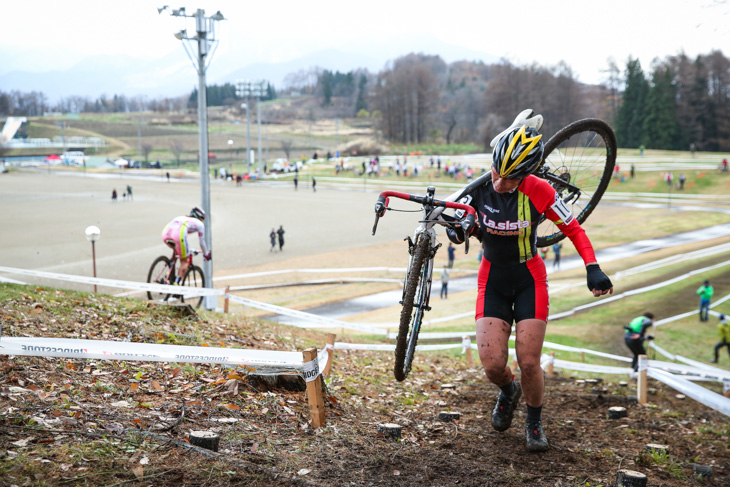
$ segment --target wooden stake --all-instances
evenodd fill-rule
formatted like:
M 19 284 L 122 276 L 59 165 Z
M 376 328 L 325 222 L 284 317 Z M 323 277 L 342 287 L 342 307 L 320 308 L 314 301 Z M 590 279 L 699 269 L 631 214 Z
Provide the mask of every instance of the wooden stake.
M 325 416 L 321 381 L 318 376 L 315 380 L 306 382 L 306 386 L 311 419 L 312 418 L 312 427 L 325 427 Z M 305 363 L 317 360 L 317 348 L 310 348 L 310 349 L 303 351 L 303 361 Z
M 386 329 L 386 344 L 389 344 L 390 342 L 390 335 L 389 337 L 390 332 L 389 329 Z
M 646 368 L 648 360 L 646 355 L 638 355 L 638 363 L 639 367 L 637 383 L 637 397 L 639 405 L 643 405 L 647 403 L 647 375 Z
M 585 362 L 585 352 L 581 352 L 581 359 L 584 364 Z
M 226 286 L 225 292 L 224 307 L 224 313 L 228 313 L 229 311 L 229 297 L 228 295 L 230 290 L 230 286 Z
M 473 362 L 471 352 L 471 346 L 469 346 L 466 350 L 466 355 L 467 367 L 469 368 L 473 368 Z
M 327 345 L 332 347 L 328 347 L 328 354 L 329 356 L 327 364 L 325 368 L 321 373 L 325 376 L 329 376 L 333 361 L 334 355 L 334 346 L 336 335 L 332 333 L 327 335 Z
M 554 352 L 550 352 L 550 356 L 551 358 L 549 363 L 548 361 L 547 370 L 547 375 L 550 376 L 554 375 L 554 371 L 553 367 L 554 357 L 555 356 Z

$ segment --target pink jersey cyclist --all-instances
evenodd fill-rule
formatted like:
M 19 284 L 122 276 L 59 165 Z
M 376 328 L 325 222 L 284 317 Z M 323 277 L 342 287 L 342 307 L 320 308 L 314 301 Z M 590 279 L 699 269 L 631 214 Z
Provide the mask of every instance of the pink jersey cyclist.
M 192 261 L 192 256 L 188 242 L 188 234 L 194 233 L 198 233 L 201 247 L 206 261 L 211 260 L 211 253 L 208 249 L 204 241 L 205 233 L 205 226 L 203 222 L 205 219 L 205 212 L 198 207 L 194 207 L 188 216 L 181 216 L 177 217 L 167 224 L 162 233 L 162 237 L 165 244 L 173 248 L 180 261 L 176 283 L 180 283 Z
M 163 241 L 169 246 L 174 249 L 181 261 L 190 257 L 190 247 L 188 244 L 188 234 L 194 233 L 198 233 L 201 247 L 204 254 L 207 254 L 207 248 L 204 239 L 205 231 L 205 227 L 204 223 L 197 219 L 186 216 L 179 216 L 166 225 L 162 233 Z

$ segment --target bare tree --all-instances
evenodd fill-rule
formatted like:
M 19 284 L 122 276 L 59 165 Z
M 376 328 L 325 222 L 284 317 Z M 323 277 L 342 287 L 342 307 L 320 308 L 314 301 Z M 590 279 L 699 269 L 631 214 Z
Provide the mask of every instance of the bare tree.
M 290 160 L 290 153 L 293 145 L 293 141 L 289 139 L 284 139 L 280 141 L 280 143 L 281 147 L 285 154 L 287 161 Z
M 179 140 L 173 139 L 169 144 L 169 148 L 175 157 L 178 167 L 180 164 L 180 158 L 183 151 L 183 143 Z
M 143 156 L 144 156 L 144 163 L 148 162 L 148 158 L 150 153 L 152 150 L 152 145 L 148 143 L 144 143 L 141 147 Z

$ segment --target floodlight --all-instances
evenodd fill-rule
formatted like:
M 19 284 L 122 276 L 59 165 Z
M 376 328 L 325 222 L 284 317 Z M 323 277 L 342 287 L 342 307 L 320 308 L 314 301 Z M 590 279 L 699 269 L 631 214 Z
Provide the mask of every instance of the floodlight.
M 164 7 L 157 8 L 158 12 L 158 14 L 160 14 L 165 10 L 169 8 L 169 6 L 167 5 L 162 6 Z
M 184 29 L 174 34 L 175 38 L 179 39 L 177 40 L 182 40 L 186 38 L 187 38 L 187 33 L 185 29 Z
M 172 14 L 174 16 L 185 16 L 186 14 L 185 6 L 180 8 L 175 10 L 176 9 L 173 9 Z
M 214 15 L 210 17 L 212 20 L 219 21 L 225 20 L 224 16 L 223 15 L 220 11 L 217 11 Z

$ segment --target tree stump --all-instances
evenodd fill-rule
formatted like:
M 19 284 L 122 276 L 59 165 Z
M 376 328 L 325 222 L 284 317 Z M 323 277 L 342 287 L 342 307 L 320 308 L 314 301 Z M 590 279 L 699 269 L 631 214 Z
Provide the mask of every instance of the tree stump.
M 457 412 L 441 411 L 443 412 L 439 412 L 439 420 L 446 422 L 448 422 L 460 420 L 461 416 L 461 412 Z
M 621 381 L 618 383 L 619 387 L 626 387 L 628 386 L 628 382 L 624 381 Z
M 668 445 L 656 444 L 650 443 L 645 446 L 644 450 L 650 453 L 655 452 L 666 454 L 668 455 L 669 453 L 670 448 Z
M 196 446 L 217 452 L 219 447 L 220 436 L 212 431 L 191 431 L 189 435 L 190 443 Z
M 402 426 L 394 423 L 387 423 L 383 424 L 378 424 L 377 429 L 378 434 L 381 434 L 386 437 L 394 439 L 400 439 L 402 431 Z
M 706 466 L 697 464 L 693 464 L 693 470 L 694 474 L 710 481 L 713 477 L 713 466 Z
M 627 417 L 627 412 L 626 408 L 617 406 L 608 409 L 608 415 L 609 419 L 618 419 L 622 418 Z
M 628 470 L 618 470 L 615 483 L 615 487 L 646 487 L 647 483 L 647 476 L 642 473 L 634 471 Z

